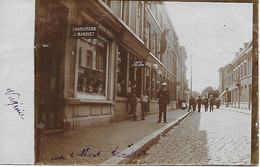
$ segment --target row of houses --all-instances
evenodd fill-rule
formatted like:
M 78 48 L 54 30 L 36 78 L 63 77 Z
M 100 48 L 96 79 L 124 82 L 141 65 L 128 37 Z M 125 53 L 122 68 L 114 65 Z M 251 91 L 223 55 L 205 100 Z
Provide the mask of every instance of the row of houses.
M 227 106 L 246 109 L 251 109 L 252 105 L 252 54 L 253 56 L 252 49 L 252 41 L 248 43 L 244 43 L 244 47 L 240 48 L 239 52 L 236 53 L 236 56 L 234 60 L 225 66 L 220 68 L 219 71 L 219 90 L 222 104 L 223 104 Z
M 179 45 L 179 40 L 170 18 L 167 13 L 164 3 L 159 1 L 125 1 L 97 0 L 84 0 L 80 1 L 72 0 L 36 0 L 35 55 L 35 83 L 35 94 L 36 124 L 44 124 L 46 129 L 53 129 L 57 128 L 66 130 L 75 130 L 87 127 L 105 124 L 126 119 L 128 112 L 128 103 L 127 96 L 130 91 L 132 86 L 136 86 L 138 98 L 147 89 L 149 93 L 150 105 L 150 111 L 158 111 L 158 104 L 157 93 L 162 83 L 167 82 L 170 93 L 170 109 L 175 108 L 177 98 L 186 98 L 187 86 L 185 62 L 187 58 L 185 47 Z M 71 38 L 72 27 L 75 26 L 93 26 L 98 29 L 94 38 L 81 37 L 79 38 Z M 140 103 L 138 103 L 137 112 L 140 113 Z

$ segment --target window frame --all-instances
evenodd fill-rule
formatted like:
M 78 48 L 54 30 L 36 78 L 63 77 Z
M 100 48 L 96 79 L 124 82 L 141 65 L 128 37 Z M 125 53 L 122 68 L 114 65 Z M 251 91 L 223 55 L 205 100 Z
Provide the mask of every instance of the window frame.
M 107 100 L 108 98 L 108 79 L 109 81 L 108 74 L 108 69 L 109 71 L 108 64 L 109 58 L 110 44 L 108 40 L 100 36 L 98 36 L 97 40 L 95 44 L 95 51 L 97 52 L 98 42 L 97 41 L 99 40 L 103 40 L 106 44 L 106 57 L 105 80 L 105 90 L 104 95 L 90 94 L 83 93 L 78 91 L 78 87 L 79 67 L 80 66 L 79 61 L 77 61 L 76 68 L 76 73 L 75 78 L 76 82 L 75 87 L 75 98 L 79 99 L 94 100 Z M 91 43 L 88 39 L 81 38 L 77 40 L 77 44 L 76 46 L 77 52 L 76 57 L 77 55 L 77 60 L 79 60 L 79 50 L 81 47 L 81 52 L 82 56 L 84 54 L 83 51 L 84 49 L 87 53 L 88 48 L 85 46 L 89 45 L 89 43 Z M 93 52 L 92 49 L 91 51 Z M 85 54 L 87 54 L 86 52 Z M 92 58 L 93 60 L 93 57 Z

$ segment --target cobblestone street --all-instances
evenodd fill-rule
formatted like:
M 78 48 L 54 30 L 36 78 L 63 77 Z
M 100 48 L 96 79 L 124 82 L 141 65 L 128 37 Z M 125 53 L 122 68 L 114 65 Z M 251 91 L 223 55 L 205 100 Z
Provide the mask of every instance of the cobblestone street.
M 214 109 L 214 112 L 205 112 L 203 108 L 201 113 L 196 112 L 191 114 L 166 134 L 162 136 L 156 144 L 150 147 L 146 154 L 146 156 L 141 159 L 136 159 L 132 162 L 142 165 L 143 164 L 148 164 L 152 165 L 159 164 L 188 165 L 250 165 L 251 149 L 251 114 L 245 114 L 229 110 L 223 109 Z

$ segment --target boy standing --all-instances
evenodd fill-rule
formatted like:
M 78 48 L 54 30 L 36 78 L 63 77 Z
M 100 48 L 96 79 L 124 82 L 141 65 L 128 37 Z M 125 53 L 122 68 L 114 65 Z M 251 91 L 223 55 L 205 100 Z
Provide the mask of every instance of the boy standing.
M 148 91 L 146 91 L 148 90 L 144 91 L 144 93 L 141 97 L 140 99 L 141 103 L 141 120 L 145 120 L 145 115 L 147 111 L 148 113 L 148 99 L 149 101 L 148 96 Z

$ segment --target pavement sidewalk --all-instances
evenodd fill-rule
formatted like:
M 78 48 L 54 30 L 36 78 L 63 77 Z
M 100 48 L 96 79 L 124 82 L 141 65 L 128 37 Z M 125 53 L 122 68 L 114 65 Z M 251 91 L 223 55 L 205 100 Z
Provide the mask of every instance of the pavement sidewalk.
M 251 115 L 252 111 L 252 110 L 247 109 L 243 109 L 237 108 L 232 107 L 220 106 L 220 109 L 228 110 L 241 113 L 249 115 Z
M 185 110 L 173 110 L 167 112 L 167 119 L 168 123 L 157 123 L 158 117 L 158 113 L 156 114 L 147 115 L 145 120 L 140 120 L 136 121 L 130 120 L 114 123 L 102 126 L 88 128 L 67 133 L 49 135 L 41 138 L 40 152 L 40 156 L 38 164 L 66 164 L 70 165 L 75 164 L 84 165 L 94 165 L 98 164 L 111 165 L 130 162 L 132 158 L 142 156 L 146 153 L 146 149 L 149 145 L 154 143 L 164 133 L 171 129 L 171 127 L 187 116 L 189 113 Z

